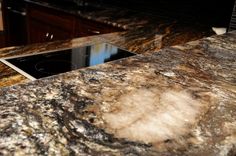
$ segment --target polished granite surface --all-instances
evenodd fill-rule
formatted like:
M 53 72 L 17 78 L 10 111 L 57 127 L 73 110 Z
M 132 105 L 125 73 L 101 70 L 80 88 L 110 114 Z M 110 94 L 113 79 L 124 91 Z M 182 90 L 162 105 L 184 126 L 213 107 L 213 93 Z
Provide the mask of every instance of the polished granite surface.
M 36 44 L 26 46 L 18 47 L 9 47 L 0 49 L 0 59 L 2 58 L 20 55 L 30 54 L 43 52 L 58 49 L 58 50 L 89 45 L 96 43 L 100 43 L 104 42 L 111 43 L 129 51 L 139 54 L 146 53 L 152 53 L 153 51 L 157 51 L 162 48 L 167 47 L 171 45 L 176 45 L 181 43 L 185 43 L 191 40 L 196 40 L 205 36 L 209 36 L 210 32 L 209 33 L 209 29 L 201 30 L 195 30 L 197 29 L 190 30 L 190 26 L 188 30 L 180 30 L 176 34 L 174 29 L 170 31 L 174 32 L 167 35 L 159 35 L 154 32 L 159 30 L 157 29 L 153 29 L 148 27 L 141 30 L 131 30 L 123 32 L 114 33 L 88 37 L 80 38 L 64 41 L 59 41 L 46 43 Z M 0 74 L 0 82 L 2 78 L 6 79 L 10 82 L 6 85 L 13 85 L 28 79 L 24 78 L 19 74 L 15 72 L 15 76 L 20 77 L 19 81 L 12 80 L 10 84 L 12 77 L 7 77 L 8 73 L 4 73 L 0 73 L 5 75 L 3 78 Z M 9 67 L 2 65 L 0 67 L 0 71 L 4 71 L 4 69 Z M 0 87 L 3 86 L 1 83 Z
M 202 155 L 217 155 L 221 156 L 225 155 L 234 156 L 236 152 L 236 74 L 236 33 L 230 33 L 220 36 L 214 36 L 185 44 L 165 48 L 157 52 L 147 53 L 134 56 L 130 58 L 104 64 L 26 83 L 0 89 L 0 153 L 4 155 L 12 154 L 21 155 L 138 155 Z
M 181 155 L 232 156 L 236 155 L 236 63 L 236 31 L 223 35 L 210 37 L 199 40 L 201 38 L 212 34 L 209 28 L 196 24 L 185 24 L 175 21 L 167 20 L 159 17 L 151 18 L 143 15 L 138 16 L 123 12 L 117 13 L 116 17 L 112 16 L 111 11 L 106 10 L 96 14 L 98 16 L 91 16 L 95 13 L 78 13 L 85 18 L 96 17 L 96 20 L 125 28 L 127 31 L 55 42 L 31 45 L 23 47 L 8 47 L 0 50 L 0 58 L 18 55 L 36 53 L 58 49 L 62 49 L 94 44 L 95 43 L 109 42 L 140 55 L 125 59 L 42 79 L 30 82 L 24 77 L 5 65 L 0 63 L 0 112 L 0 155 L 111 155 L 157 155 L 164 156 Z M 193 40 L 198 41 L 187 42 Z
M 58 50 L 63 49 L 71 48 L 105 42 L 111 43 L 129 51 L 139 54 L 146 53 L 152 53 L 153 51 L 157 51 L 162 48 L 174 45 L 185 43 L 189 41 L 196 40 L 209 35 L 213 34 L 210 29 L 206 27 L 202 28 L 194 28 L 195 26 L 186 25 L 181 28 L 181 24 L 168 25 L 164 25 L 160 22 L 159 26 L 155 24 L 153 25 L 149 24 L 142 28 L 136 28 L 133 30 L 129 30 L 122 32 L 117 32 L 113 33 L 87 37 L 63 41 L 59 41 L 46 43 L 36 44 L 26 46 L 18 47 L 9 47 L 0 49 L 0 59 L 2 58 L 20 55 L 30 54 L 43 52 L 58 49 Z M 12 80 L 12 83 L 9 83 L 6 85 L 13 85 L 23 81 L 28 79 L 24 78 L 19 74 L 15 73 L 14 75 L 22 78 L 17 81 Z M 6 79 L 7 78 L 9 82 L 11 82 L 11 77 L 5 77 L 9 74 L 4 73 L 5 78 L 0 75 L 0 82 L 2 78 Z M 0 71 L 3 71 L 8 66 L 0 65 Z M 0 87 L 3 86 L 1 83 Z
M 15 84 L 28 82 L 29 80 L 11 68 L 0 62 L 0 87 L 11 86 L 9 85 Z
M 146 53 L 151 53 L 165 47 L 181 44 L 208 36 L 212 35 L 213 33 L 210 27 L 188 21 L 177 21 L 177 20 L 161 16 L 154 16 L 149 14 L 137 12 L 130 10 L 111 7 L 104 8 L 104 7 L 94 11 L 88 10 L 82 12 L 74 8 L 70 8 L 70 7 L 53 5 L 49 3 L 45 2 L 40 2 L 37 0 L 23 0 L 32 4 L 59 10 L 79 17 L 77 18 L 84 18 L 114 26 L 115 27 L 119 27 L 125 30 L 121 32 L 107 34 L 89 37 L 81 38 L 71 40 L 31 45 L 23 47 L 12 47 L 0 49 L 0 58 L 26 54 L 43 52 L 57 49 L 61 49 L 70 48 L 92 44 L 97 43 L 106 42 L 111 43 L 120 47 L 139 54 Z M 0 83 L 0 87 L 13 85 L 18 83 L 22 83 L 28 80 L 24 77 L 16 72 L 10 74 L 1 72 L 0 78 L 0 82 L 5 82 L 6 78 L 8 81 L 8 83 Z M 5 68 L 9 68 L 2 64 L 0 67 L 0 71 L 6 71 Z

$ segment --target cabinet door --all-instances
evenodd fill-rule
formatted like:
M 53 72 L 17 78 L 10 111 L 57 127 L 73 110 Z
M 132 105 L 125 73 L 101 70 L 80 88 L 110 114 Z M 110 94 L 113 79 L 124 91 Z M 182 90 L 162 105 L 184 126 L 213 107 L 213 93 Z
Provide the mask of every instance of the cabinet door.
M 49 41 L 50 35 L 50 30 L 48 25 L 39 21 L 31 19 L 28 23 L 28 41 L 30 44 L 33 43 L 38 43 L 45 42 Z
M 24 45 L 27 43 L 27 39 L 26 20 L 26 15 L 24 3 L 23 1 L 14 0 L 10 1 L 6 0 L 3 1 L 0 0 L 0 5 L 2 1 L 2 5 L 3 21 L 5 31 L 6 39 L 6 46 L 13 46 Z
M 29 36 L 28 34 L 29 42 L 30 44 L 35 43 L 39 43 L 53 41 L 60 40 L 64 40 L 68 39 L 73 38 L 73 36 L 70 31 L 60 28 L 57 27 L 53 25 L 51 25 L 47 23 L 43 23 L 43 22 L 32 19 L 29 22 Z
M 56 10 L 51 9 L 44 7 L 32 5 L 28 5 L 27 9 L 28 13 L 28 33 L 29 43 L 47 42 L 51 41 L 60 40 L 70 39 L 74 37 L 75 37 L 75 17 L 69 14 Z

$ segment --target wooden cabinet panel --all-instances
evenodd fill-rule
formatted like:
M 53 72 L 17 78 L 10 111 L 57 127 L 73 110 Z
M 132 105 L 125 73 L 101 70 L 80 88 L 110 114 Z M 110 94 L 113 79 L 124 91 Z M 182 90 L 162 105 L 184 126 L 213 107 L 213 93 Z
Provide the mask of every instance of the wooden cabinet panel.
M 123 29 L 113 27 L 109 25 L 86 19 L 70 14 L 60 11 L 32 4 L 28 4 L 27 7 L 28 39 L 28 43 L 48 42 L 49 41 L 62 40 L 69 39 L 77 37 L 82 37 L 107 33 L 118 31 L 120 31 Z
M 52 25 L 39 21 L 32 19 L 31 19 L 28 24 L 29 24 L 29 29 L 28 42 L 31 43 L 39 43 L 52 41 L 59 40 L 65 40 L 71 38 L 73 38 L 73 35 L 69 32 L 60 28 L 52 26 Z
M 54 26 L 71 31 L 73 26 L 74 26 L 75 21 L 75 17 L 69 14 L 63 13 L 65 12 L 58 11 L 51 9 L 41 7 L 31 6 L 28 10 L 29 16 L 32 18 L 36 19 L 40 21 L 42 21 L 51 25 Z
M 27 42 L 27 38 L 26 21 L 26 17 L 25 6 L 23 2 L 19 0 L 10 0 L 12 1 L 6 0 L 4 0 L 0 2 L 2 2 L 3 20 L 5 35 L 6 42 L 6 46 L 12 46 L 25 45 Z
M 63 40 L 72 38 L 76 36 L 75 33 L 75 17 L 71 15 L 65 14 L 65 13 L 50 9 L 32 5 L 28 5 L 27 9 L 28 11 L 28 42 L 31 43 L 45 42 L 59 40 Z
M 71 39 L 72 38 L 96 35 L 118 31 L 122 31 L 122 29 L 118 28 L 91 20 L 85 19 L 79 16 L 68 13 L 44 6 L 27 2 L 22 0 L 13 0 L 9 1 L 7 0 L 3 0 L 4 25 L 6 32 L 6 43 L 8 43 L 8 46 L 13 45 L 18 45 L 35 43 L 52 41 L 59 40 Z
M 49 31 L 50 29 L 48 25 L 39 21 L 31 19 L 31 20 L 28 21 L 28 27 L 29 25 L 28 34 L 29 34 L 28 37 L 28 42 L 30 43 L 34 43 L 47 42 L 48 40 L 49 34 L 50 36 Z

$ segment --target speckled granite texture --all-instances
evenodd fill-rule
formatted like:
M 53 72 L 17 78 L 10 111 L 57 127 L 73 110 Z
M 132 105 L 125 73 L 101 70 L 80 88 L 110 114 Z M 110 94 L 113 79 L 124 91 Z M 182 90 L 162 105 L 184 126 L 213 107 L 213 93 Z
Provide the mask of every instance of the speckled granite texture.
M 210 37 L 184 44 L 189 41 L 196 40 L 212 34 L 210 28 L 196 24 L 188 24 L 160 17 L 153 17 L 124 10 L 122 11 L 115 10 L 117 16 L 114 16 L 114 10 L 108 10 L 97 12 L 70 12 L 81 17 L 98 21 L 127 29 L 123 32 L 107 34 L 56 42 L 32 45 L 24 47 L 13 47 L 0 49 L 0 58 L 31 53 L 36 53 L 58 49 L 70 48 L 104 42 L 109 42 L 139 54 L 133 57 L 71 72 L 26 83 L 29 80 L 3 64 L 0 64 L 0 86 L 6 86 L 18 83 L 25 83 L 9 87 L 0 87 L 0 155 L 144 155 L 153 155 L 168 156 L 177 155 L 236 156 L 236 119 L 235 115 L 236 109 L 236 32 L 223 35 Z M 45 3 L 39 5 L 49 5 Z
M 158 52 L 141 54 L 130 58 L 108 63 L 30 82 L 26 84 L 22 84 L 0 89 L 0 153 L 4 155 L 16 154 L 21 155 L 138 155 L 180 155 L 205 155 L 234 156 L 236 152 L 236 61 L 235 47 L 236 43 L 236 33 L 229 33 L 221 36 L 215 36 L 177 46 L 162 49 Z

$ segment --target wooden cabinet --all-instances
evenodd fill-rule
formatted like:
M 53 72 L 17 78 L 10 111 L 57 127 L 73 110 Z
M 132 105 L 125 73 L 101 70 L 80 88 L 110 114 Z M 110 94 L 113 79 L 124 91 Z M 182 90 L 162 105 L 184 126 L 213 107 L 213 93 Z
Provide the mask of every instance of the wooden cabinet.
M 79 16 L 72 14 L 68 13 L 65 11 L 40 5 L 40 4 L 33 3 L 27 2 L 23 0 L 13 0 L 9 1 L 7 0 L 3 0 L 4 27 L 6 34 L 6 40 L 7 46 L 12 46 L 29 44 L 36 43 L 70 39 L 78 37 L 83 37 L 93 35 L 97 35 L 101 34 L 114 32 L 118 31 L 122 31 L 122 29 L 118 28 L 105 24 L 91 20 L 85 19 Z
M 46 24 L 36 20 L 31 19 L 29 23 L 28 36 L 28 41 L 29 43 L 33 43 L 44 42 L 49 41 L 49 26 L 46 25 Z
M 47 41 L 63 40 L 72 38 L 76 36 L 75 31 L 75 17 L 71 16 L 71 15 L 54 10 L 42 7 L 36 6 L 31 6 L 31 5 L 27 7 L 28 13 L 28 23 L 27 21 L 28 27 L 28 43 L 49 42 Z
M 2 2 L 2 6 L 3 20 L 5 34 L 6 46 L 14 46 L 23 45 L 27 44 L 27 35 L 26 22 L 26 16 L 25 3 L 21 0 L 10 0 L 12 1 L 7 0 L 3 0 Z
M 113 27 L 102 23 L 91 20 L 85 19 L 79 16 L 68 13 L 65 11 L 43 6 L 37 4 L 25 2 L 25 8 L 23 16 L 25 19 L 23 27 L 28 31 L 19 31 L 22 32 L 20 35 L 16 35 L 17 33 L 13 34 L 12 36 L 17 38 L 16 40 L 23 41 L 23 39 L 18 39 L 17 37 L 25 37 L 24 42 L 28 41 L 27 42 L 28 44 L 53 41 L 58 40 L 63 40 L 70 39 L 78 37 L 83 37 L 92 35 L 96 35 L 118 31 L 120 31 L 123 29 Z M 8 28 L 15 28 L 12 30 L 19 30 L 16 28 L 16 24 L 9 24 Z M 20 28 L 21 25 L 17 24 L 18 27 Z M 17 20 L 12 20 L 15 21 Z

